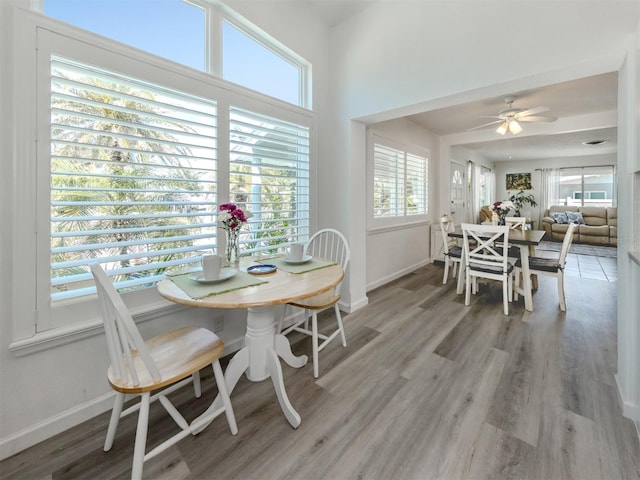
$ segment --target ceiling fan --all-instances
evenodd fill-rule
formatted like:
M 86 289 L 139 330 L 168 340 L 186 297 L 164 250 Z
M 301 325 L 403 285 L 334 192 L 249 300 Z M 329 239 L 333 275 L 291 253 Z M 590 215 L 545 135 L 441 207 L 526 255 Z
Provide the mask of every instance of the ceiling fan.
M 497 116 L 483 116 L 483 118 L 493 118 L 498 119 L 475 127 L 468 130 L 473 130 L 499 124 L 496 132 L 503 135 L 508 131 L 515 136 L 523 130 L 519 122 L 554 122 L 558 117 L 550 116 L 542 116 L 537 114 L 550 110 L 549 108 L 541 106 L 528 109 L 514 108 L 512 103 L 516 100 L 516 96 L 508 96 L 503 99 L 509 107 L 500 111 Z

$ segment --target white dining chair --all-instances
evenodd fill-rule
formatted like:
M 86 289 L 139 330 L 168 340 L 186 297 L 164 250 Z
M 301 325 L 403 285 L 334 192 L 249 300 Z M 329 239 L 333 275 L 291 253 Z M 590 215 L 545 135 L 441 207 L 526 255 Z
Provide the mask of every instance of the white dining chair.
M 527 227 L 528 218 L 526 217 L 505 217 L 505 223 L 512 229 L 520 228 L 521 230 L 525 230 Z
M 466 278 L 465 305 L 470 305 L 470 296 L 472 285 L 476 294 L 477 278 L 497 280 L 502 282 L 503 290 L 503 300 L 504 314 L 508 315 L 509 309 L 508 305 L 512 298 L 514 265 L 509 259 L 508 253 L 508 246 L 509 226 L 502 226 L 469 224 L 463 223 L 461 227 L 464 241 L 465 272 Z M 495 247 L 498 241 L 502 248 Z
M 456 278 L 456 266 L 460 268 L 462 260 L 462 247 L 459 246 L 457 240 L 448 235 L 450 231 L 454 228 L 452 219 L 449 217 L 443 217 L 440 219 L 441 233 L 443 241 L 444 265 L 443 284 L 446 284 L 448 280 L 448 276 L 450 267 L 453 267 L 452 278 Z
M 534 256 L 529 256 L 529 270 L 531 275 L 538 275 L 551 276 L 557 278 L 557 284 L 560 307 L 561 311 L 566 311 L 566 303 L 564 289 L 564 270 L 569 249 L 573 239 L 574 231 L 578 225 L 573 223 L 568 226 L 558 258 L 546 258 Z M 514 290 L 518 289 L 522 270 L 522 264 L 519 260 L 516 263 L 515 286 Z M 518 294 L 514 291 L 514 300 L 518 300 Z
M 338 303 L 341 297 L 340 292 L 341 282 L 333 288 L 315 296 L 298 301 L 288 303 L 284 314 L 279 323 L 278 331 L 285 335 L 294 331 L 311 336 L 312 340 L 313 374 L 316 379 L 319 375 L 319 368 L 318 357 L 320 352 L 335 338 L 340 335 L 343 347 L 347 345 L 341 314 Z M 346 239 L 341 232 L 334 229 L 324 229 L 315 233 L 310 239 L 305 248 L 305 254 L 335 262 L 346 272 L 350 258 L 350 250 Z M 317 316 L 321 311 L 332 307 L 334 310 L 337 324 L 337 328 L 330 333 L 325 334 L 318 331 Z M 289 306 L 305 309 L 303 318 L 282 331 L 282 325 Z M 309 316 L 311 316 L 311 328 L 309 328 Z
M 156 456 L 190 434 L 195 433 L 200 425 L 205 424 L 224 412 L 232 435 L 237 433 L 237 425 L 219 359 L 224 350 L 224 344 L 218 336 L 204 328 L 186 326 L 147 340 L 143 339 L 125 304 L 102 267 L 96 264 L 90 267 L 95 281 L 103 318 L 105 333 L 111 364 L 107 371 L 108 382 L 116 394 L 103 450 L 108 452 L 112 447 L 120 418 L 139 410 L 135 440 L 131 479 L 142 478 L 143 463 Z M 194 381 L 196 388 L 196 396 L 200 396 L 199 371 L 211 364 L 223 406 L 198 419 L 198 425 L 190 425 L 167 398 L 168 394 Z M 146 442 L 148 427 L 150 403 L 159 400 L 162 405 L 179 427 L 179 431 L 147 453 Z M 140 395 L 140 402 L 122 411 L 125 395 Z M 152 396 L 153 391 L 160 391 Z

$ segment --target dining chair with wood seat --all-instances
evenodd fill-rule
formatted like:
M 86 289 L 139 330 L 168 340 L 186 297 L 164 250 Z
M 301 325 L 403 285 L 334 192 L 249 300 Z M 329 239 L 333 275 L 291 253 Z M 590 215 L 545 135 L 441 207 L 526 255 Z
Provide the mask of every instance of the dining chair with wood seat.
M 288 303 L 283 316 L 280 320 L 278 329 L 282 334 L 286 335 L 294 331 L 311 336 L 312 342 L 313 374 L 316 379 L 319 375 L 319 354 L 338 334 L 341 338 L 343 347 L 347 345 L 341 314 L 338 303 L 341 297 L 340 292 L 341 282 L 331 289 L 318 295 L 295 302 Z M 324 229 L 315 233 L 305 245 L 305 254 L 332 261 L 341 266 L 343 271 L 346 271 L 350 258 L 350 250 L 346 239 L 342 233 L 334 229 Z M 318 313 L 332 307 L 334 308 L 337 326 L 331 333 L 319 333 L 317 322 Z M 303 318 L 282 331 L 282 324 L 289 306 L 305 309 Z M 311 317 L 311 328 L 309 328 L 309 317 Z
M 566 311 L 566 303 L 564 289 L 564 270 L 568 253 L 573 239 L 574 230 L 578 225 L 574 223 L 569 225 L 563 241 L 559 256 L 558 258 L 548 258 L 533 256 L 529 256 L 529 270 L 531 275 L 542 275 L 556 277 L 558 291 L 559 303 L 561 311 Z M 520 278 L 522 270 L 522 263 L 518 260 L 515 266 L 516 270 L 515 277 L 515 288 L 519 287 Z M 518 300 L 518 294 L 514 292 L 514 300 Z
M 224 344 L 218 336 L 205 328 L 186 326 L 144 341 L 124 302 L 101 265 L 94 264 L 90 268 L 95 281 L 103 318 L 106 340 L 111 363 L 107 373 L 109 384 L 116 394 L 103 450 L 108 452 L 112 447 L 120 418 L 138 411 L 138 419 L 134 445 L 134 451 L 131 477 L 136 480 L 142 477 L 144 463 L 167 449 L 182 439 L 197 432 L 200 425 L 205 424 L 224 412 L 232 435 L 237 433 L 237 425 L 219 359 L 224 350 Z M 166 395 L 194 381 L 196 397 L 200 395 L 199 371 L 209 365 L 212 367 L 219 394 L 222 400 L 222 407 L 189 424 L 170 401 Z M 181 430 L 146 453 L 146 443 L 148 428 L 150 404 L 158 399 Z M 140 401 L 123 411 L 123 406 L 126 394 L 140 396 Z
M 446 284 L 448 280 L 448 276 L 450 267 L 453 267 L 452 278 L 456 279 L 456 266 L 460 269 L 462 262 L 462 247 L 458 245 L 458 241 L 448 235 L 453 228 L 453 220 L 449 217 L 442 217 L 440 220 L 441 231 L 443 242 L 444 264 L 443 284 Z
M 470 305 L 470 297 L 472 285 L 476 294 L 477 279 L 481 278 L 501 281 L 503 289 L 503 304 L 504 314 L 508 316 L 509 308 L 508 304 L 512 301 L 514 264 L 509 260 L 508 249 L 509 226 L 480 225 L 463 223 L 461 227 L 463 235 L 463 241 L 466 283 L 465 288 L 465 305 Z M 498 242 L 502 247 L 496 247 Z

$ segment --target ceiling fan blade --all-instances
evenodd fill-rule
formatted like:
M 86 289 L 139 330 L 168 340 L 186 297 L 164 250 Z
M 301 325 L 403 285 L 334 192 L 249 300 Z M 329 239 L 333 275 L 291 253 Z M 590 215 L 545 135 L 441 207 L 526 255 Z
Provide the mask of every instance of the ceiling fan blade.
M 553 122 L 557 120 L 557 117 L 551 116 L 529 116 L 522 118 L 518 118 L 518 121 L 523 122 Z
M 486 127 L 504 122 L 504 120 L 500 119 L 495 121 L 490 122 L 480 125 L 470 128 L 466 131 L 470 131 Z
M 541 107 L 536 107 L 522 111 L 516 114 L 516 117 L 521 118 L 528 116 L 535 115 L 539 113 L 545 112 L 549 110 L 549 108 L 548 107 L 540 106 Z

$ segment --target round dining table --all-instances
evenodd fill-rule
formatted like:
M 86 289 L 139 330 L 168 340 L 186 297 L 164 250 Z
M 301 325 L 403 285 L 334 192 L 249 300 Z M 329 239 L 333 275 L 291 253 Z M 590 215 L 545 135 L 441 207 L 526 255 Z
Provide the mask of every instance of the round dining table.
M 299 273 L 295 273 L 293 268 L 286 272 L 287 266 L 278 267 L 271 273 L 256 275 L 263 283 L 201 298 L 193 298 L 182 289 L 170 278 L 166 277 L 159 282 L 157 288 L 160 295 L 172 302 L 195 307 L 221 309 L 247 309 L 247 322 L 244 345 L 231 359 L 225 371 L 225 377 L 230 395 L 243 373 L 251 381 L 256 382 L 271 379 L 281 408 L 286 418 L 293 427 L 297 428 L 301 422 L 301 417 L 291 404 L 285 390 L 280 358 L 293 368 L 300 368 L 307 363 L 307 355 L 295 356 L 292 352 L 290 344 L 286 336 L 276 332 L 277 320 L 276 313 L 281 310 L 280 305 L 314 296 L 330 289 L 342 281 L 344 273 L 339 265 L 325 263 L 319 267 L 308 271 L 301 271 L 300 266 L 296 266 Z M 259 258 L 243 257 L 240 262 L 238 270 L 245 273 L 248 268 L 270 263 L 269 258 Z M 199 418 L 211 418 L 211 413 L 222 407 L 221 399 L 217 396 L 211 406 Z M 192 433 L 195 434 L 205 428 L 209 421 L 202 423 L 197 420 L 192 423 Z M 322 260 L 313 258 L 309 268 L 313 268 L 313 262 Z

